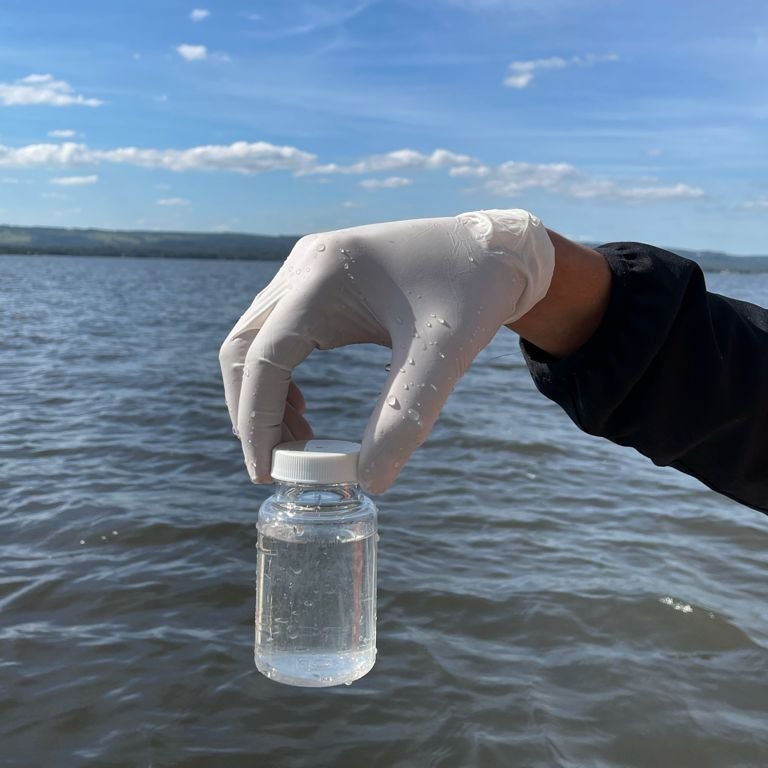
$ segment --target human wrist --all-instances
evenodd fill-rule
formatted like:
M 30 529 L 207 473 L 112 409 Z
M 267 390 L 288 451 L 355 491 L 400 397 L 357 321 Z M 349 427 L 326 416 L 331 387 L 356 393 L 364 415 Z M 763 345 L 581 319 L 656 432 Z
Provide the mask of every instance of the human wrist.
M 585 344 L 598 328 L 607 308 L 611 289 L 611 274 L 606 260 L 600 253 L 580 244 L 571 241 L 555 232 L 547 230 L 555 250 L 555 266 L 548 293 L 524 315 L 506 326 L 540 349 L 554 357 L 562 358 L 572 354 Z

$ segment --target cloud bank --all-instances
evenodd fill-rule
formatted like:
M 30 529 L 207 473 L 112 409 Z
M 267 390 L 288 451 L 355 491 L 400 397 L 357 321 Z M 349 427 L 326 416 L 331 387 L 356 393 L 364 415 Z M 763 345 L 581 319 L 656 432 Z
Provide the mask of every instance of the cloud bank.
M 350 164 L 320 163 L 316 155 L 292 146 L 280 146 L 265 142 L 238 141 L 228 145 L 205 145 L 183 149 L 166 149 L 127 147 L 108 149 L 94 149 L 83 143 L 70 142 L 34 144 L 16 148 L 0 145 L 0 168 L 74 168 L 113 164 L 181 172 L 226 172 L 249 175 L 278 171 L 289 172 L 298 177 L 322 174 L 364 175 L 407 169 L 411 171 L 447 171 L 452 178 L 476 181 L 487 192 L 497 197 L 519 198 L 534 189 L 577 199 L 609 198 L 639 202 L 648 201 L 698 199 L 706 195 L 702 188 L 682 183 L 660 183 L 658 179 L 624 180 L 598 178 L 567 163 L 536 163 L 508 161 L 495 166 L 486 165 L 469 156 L 442 149 L 426 153 L 411 149 L 401 149 L 383 154 L 370 155 Z M 368 190 L 401 188 L 413 184 L 412 178 L 392 175 L 361 180 L 360 186 Z M 754 201 L 750 207 L 762 207 L 762 201 Z M 89 176 L 61 178 L 90 179 Z

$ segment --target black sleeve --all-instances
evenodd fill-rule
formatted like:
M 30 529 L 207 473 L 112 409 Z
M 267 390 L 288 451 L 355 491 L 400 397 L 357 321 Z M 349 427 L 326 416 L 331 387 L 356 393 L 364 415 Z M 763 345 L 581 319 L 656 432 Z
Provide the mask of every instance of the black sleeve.
M 606 314 L 596 333 L 579 351 L 564 359 L 555 359 L 528 342 L 521 341 L 523 353 L 538 390 L 560 405 L 583 431 L 635 448 L 658 465 L 669 465 L 702 481 L 709 487 L 741 503 L 768 513 L 768 311 L 751 304 L 707 292 L 701 268 L 694 262 L 658 248 L 636 243 L 614 243 L 597 248 L 606 258 L 612 271 L 612 293 Z

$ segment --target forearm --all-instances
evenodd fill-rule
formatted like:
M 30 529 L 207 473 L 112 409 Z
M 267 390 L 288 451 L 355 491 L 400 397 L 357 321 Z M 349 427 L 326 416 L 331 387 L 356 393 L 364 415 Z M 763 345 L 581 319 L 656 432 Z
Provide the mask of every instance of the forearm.
M 523 350 L 534 381 L 542 393 L 559 404 L 582 430 L 636 449 L 660 465 L 669 465 L 694 476 L 722 494 L 768 513 L 768 310 L 707 292 L 702 271 L 695 263 L 658 248 L 635 243 L 617 243 L 599 248 L 609 274 L 607 305 L 600 305 L 606 293 L 589 287 L 601 285 L 601 280 L 576 282 L 593 319 L 602 311 L 602 321 L 591 329 L 586 321 L 568 349 L 568 335 L 549 326 L 579 315 L 573 308 L 561 312 L 556 285 L 546 297 L 556 303 L 527 329 L 522 317 Z M 544 300 L 534 309 L 545 310 Z
M 573 353 L 585 343 L 599 326 L 609 302 L 611 286 L 611 273 L 604 256 L 596 251 L 571 241 L 552 231 L 547 230 L 555 249 L 555 267 L 550 287 L 544 299 L 539 302 L 523 317 L 507 326 L 540 349 L 555 357 L 564 357 Z

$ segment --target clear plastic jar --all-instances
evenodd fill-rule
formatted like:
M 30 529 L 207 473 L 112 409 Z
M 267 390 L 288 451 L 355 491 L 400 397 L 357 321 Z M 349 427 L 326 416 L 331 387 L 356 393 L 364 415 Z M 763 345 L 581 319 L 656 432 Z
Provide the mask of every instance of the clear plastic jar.
M 258 520 L 255 662 L 258 670 L 271 679 L 293 685 L 319 687 L 350 683 L 367 673 L 373 666 L 376 654 L 376 574 L 377 512 L 374 504 L 357 485 L 358 443 L 330 440 L 312 440 L 281 444 L 273 453 L 272 477 L 278 482 L 276 492 L 261 505 Z

